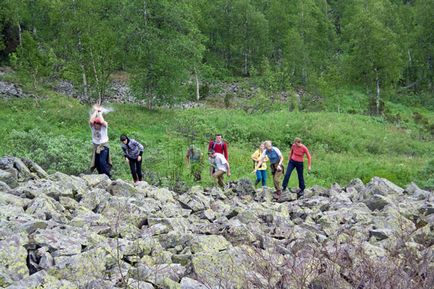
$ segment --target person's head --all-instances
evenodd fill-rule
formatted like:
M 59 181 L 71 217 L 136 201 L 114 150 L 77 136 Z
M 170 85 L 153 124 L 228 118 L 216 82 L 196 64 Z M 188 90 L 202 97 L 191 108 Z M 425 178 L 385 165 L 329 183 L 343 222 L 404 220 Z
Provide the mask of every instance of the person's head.
M 265 141 L 264 144 L 264 145 L 267 150 L 271 150 L 272 148 L 272 142 L 268 140 L 269 141 Z
M 301 138 L 297 137 L 294 139 L 294 143 L 298 146 L 301 146 L 302 145 L 302 141 Z
M 95 129 L 100 129 L 103 123 L 101 118 L 95 118 L 93 121 L 93 125 Z
M 261 143 L 259 147 L 260 151 L 263 151 L 265 148 L 265 143 Z
M 120 141 L 125 144 L 127 144 L 129 142 L 129 138 L 125 135 L 124 134 L 120 136 Z
M 208 151 L 208 156 L 212 158 L 215 158 L 216 154 L 214 150 L 212 149 Z
M 216 134 L 216 140 L 215 138 L 216 142 L 221 142 L 222 140 L 222 135 L 220 134 Z

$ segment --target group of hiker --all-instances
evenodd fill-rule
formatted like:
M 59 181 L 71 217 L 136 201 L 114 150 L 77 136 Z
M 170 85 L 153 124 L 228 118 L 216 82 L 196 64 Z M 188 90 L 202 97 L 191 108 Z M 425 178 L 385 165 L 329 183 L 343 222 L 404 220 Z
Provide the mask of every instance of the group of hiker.
M 272 145 L 272 141 L 266 141 L 260 144 L 258 149 L 250 156 L 254 163 L 254 169 L 253 171 L 256 175 L 255 187 L 260 183 L 264 194 L 266 190 L 267 172 L 267 161 L 269 164 L 275 189 L 273 194 L 273 198 L 278 199 L 287 188 L 289 180 L 293 170 L 296 169 L 298 177 L 299 187 L 297 194 L 297 199 L 303 196 L 305 187 L 304 176 L 304 157 L 306 154 L 308 161 L 308 171 L 311 171 L 311 156 L 307 147 L 303 144 L 301 138 L 295 138 L 290 150 L 286 172 L 283 164 L 284 158 L 280 149 Z M 101 106 L 95 105 L 93 114 L 91 116 L 89 122 L 92 133 L 93 148 L 91 170 L 97 169 L 99 174 L 105 174 L 111 178 L 110 172 L 112 165 L 109 149 L 108 128 L 108 123 L 104 120 Z M 217 134 L 214 139 L 209 142 L 208 147 L 208 162 L 210 166 L 210 174 L 215 180 L 218 185 L 223 188 L 225 186 L 224 175 L 231 176 L 231 171 L 229 160 L 228 145 L 223 139 L 221 134 Z M 125 159 L 129 166 L 134 183 L 142 181 L 143 177 L 141 165 L 144 148 L 138 141 L 131 139 L 126 135 L 120 135 L 121 148 Z M 203 168 L 204 159 L 200 149 L 194 145 L 190 145 L 187 150 L 185 157 L 186 162 L 190 167 L 190 171 L 195 181 L 201 181 Z M 284 174 L 283 182 L 281 185 L 281 179 Z

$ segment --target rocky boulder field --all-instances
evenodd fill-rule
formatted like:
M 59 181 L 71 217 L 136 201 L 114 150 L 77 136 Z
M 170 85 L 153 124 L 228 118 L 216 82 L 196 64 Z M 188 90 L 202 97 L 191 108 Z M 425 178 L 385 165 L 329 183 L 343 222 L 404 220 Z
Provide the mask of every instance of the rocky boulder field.
M 120 180 L 110 180 L 104 175 L 69 176 L 59 172 L 50 175 L 32 161 L 13 157 L 2 157 L 0 161 L 0 288 L 184 288 L 307 288 L 311 289 L 382 288 L 434 288 L 434 194 L 411 184 L 404 190 L 387 180 L 375 177 L 367 185 L 357 178 L 345 186 L 335 184 L 330 188 L 315 186 L 308 189 L 302 199 L 296 200 L 294 193 L 286 192 L 278 202 L 271 202 L 271 191 L 264 195 L 256 192 L 248 180 L 233 182 L 226 191 L 193 187 L 187 193 L 180 194 L 142 182 L 136 185 Z

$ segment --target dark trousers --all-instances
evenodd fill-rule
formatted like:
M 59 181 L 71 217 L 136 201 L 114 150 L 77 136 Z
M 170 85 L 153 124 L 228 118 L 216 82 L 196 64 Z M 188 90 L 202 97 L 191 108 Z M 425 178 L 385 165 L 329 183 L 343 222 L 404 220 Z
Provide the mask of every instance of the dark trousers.
M 288 163 L 287 169 L 283 182 L 282 187 L 283 185 L 283 189 L 286 189 L 292 172 L 294 169 L 294 167 L 297 171 L 298 179 L 299 183 L 299 187 L 301 191 L 304 191 L 305 187 L 305 184 L 303 174 L 303 162 L 299 162 L 292 160 L 291 159 Z
M 129 159 L 129 163 L 130 169 L 134 182 L 141 181 L 142 181 L 142 171 L 141 167 L 142 161 L 138 161 L 137 157 L 136 159 L 128 158 Z
M 110 179 L 111 177 L 111 173 L 110 175 L 111 167 L 111 166 L 109 162 L 109 149 L 108 147 L 104 147 L 104 148 L 98 155 L 96 152 L 95 157 L 95 165 L 97 170 L 99 174 L 106 174 Z

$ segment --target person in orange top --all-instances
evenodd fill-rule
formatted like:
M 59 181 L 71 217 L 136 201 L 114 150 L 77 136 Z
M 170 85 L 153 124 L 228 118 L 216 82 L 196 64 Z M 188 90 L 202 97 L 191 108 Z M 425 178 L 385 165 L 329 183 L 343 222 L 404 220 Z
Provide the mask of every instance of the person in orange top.
M 284 178 L 282 186 L 284 191 L 287 187 L 291 174 L 294 168 L 297 170 L 300 191 L 297 194 L 297 198 L 302 197 L 304 193 L 305 185 L 303 174 L 304 160 L 304 155 L 306 154 L 308 161 L 308 171 L 311 172 L 311 156 L 306 146 L 302 144 L 301 139 L 297 137 L 294 141 L 294 143 L 291 148 L 287 170 Z

